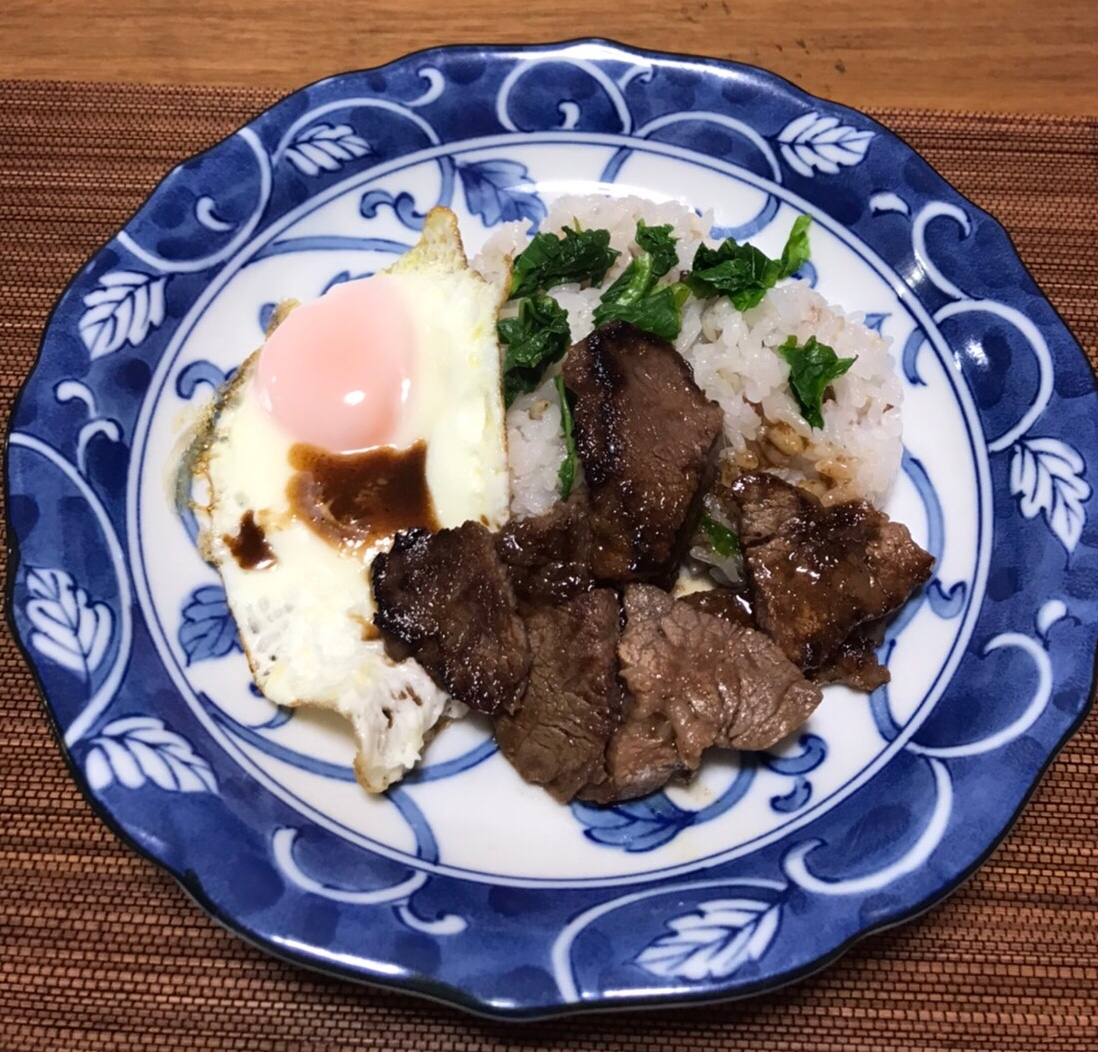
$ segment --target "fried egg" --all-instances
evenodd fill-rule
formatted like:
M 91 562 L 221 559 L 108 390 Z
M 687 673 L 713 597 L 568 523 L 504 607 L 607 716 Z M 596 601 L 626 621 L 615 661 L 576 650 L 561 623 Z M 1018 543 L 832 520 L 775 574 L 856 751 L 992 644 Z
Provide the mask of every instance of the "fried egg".
M 313 705 L 335 710 L 351 721 L 356 741 L 355 772 L 368 791 L 381 792 L 416 763 L 433 726 L 459 709 L 415 661 L 390 659 L 374 628 L 369 569 L 375 555 L 390 546 L 396 530 L 415 526 L 452 527 L 472 519 L 497 529 L 508 516 L 509 488 L 496 316 L 504 292 L 469 269 L 453 212 L 437 208 L 427 216 L 420 242 L 392 267 L 376 275 L 336 286 L 312 303 L 281 306 L 263 347 L 245 362 L 219 396 L 191 459 L 203 556 L 218 569 L 257 686 L 270 701 L 284 706 Z

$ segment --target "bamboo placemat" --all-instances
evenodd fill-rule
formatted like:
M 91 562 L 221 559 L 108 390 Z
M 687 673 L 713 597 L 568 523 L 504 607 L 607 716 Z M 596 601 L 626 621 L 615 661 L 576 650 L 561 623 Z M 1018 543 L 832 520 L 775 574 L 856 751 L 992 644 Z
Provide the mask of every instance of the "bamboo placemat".
M 590 1017 L 523 1026 L 484 1022 L 432 1004 L 315 975 L 274 960 L 227 933 L 202 913 L 167 876 L 126 849 L 93 814 L 73 784 L 44 720 L 31 677 L 5 627 L 0 632 L 0 1045 L 3 1052 L 153 1049 L 363 1049 L 464 1052 L 567 1049 L 615 1052 L 749 1048 L 806 1052 L 961 1050 L 1092 1052 L 1098 1044 L 1098 721 L 1093 715 L 1056 761 L 1012 833 L 984 868 L 945 904 L 920 920 L 868 938 L 823 974 L 766 997 L 706 1008 Z M 0 81 L 0 419 L 4 421 L 35 354 L 49 308 L 69 277 L 121 225 L 171 165 L 228 134 L 277 96 L 262 91 Z M 894 111 L 874 113 L 927 157 L 955 186 L 1004 222 L 1040 284 L 1098 366 L 1098 121 Z

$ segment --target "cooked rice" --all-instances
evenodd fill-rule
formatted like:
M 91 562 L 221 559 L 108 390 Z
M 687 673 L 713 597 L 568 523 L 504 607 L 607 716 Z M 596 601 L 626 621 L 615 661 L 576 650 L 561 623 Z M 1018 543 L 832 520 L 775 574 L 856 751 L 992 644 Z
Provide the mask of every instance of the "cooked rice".
M 543 513 L 558 499 L 560 465 L 564 456 L 564 438 L 558 393 L 552 377 L 548 376 L 534 392 L 518 396 L 507 413 L 508 462 L 512 483 L 511 511 L 514 516 L 523 518 Z
M 758 306 L 741 313 L 725 298 L 706 303 L 688 299 L 676 347 L 693 368 L 696 383 L 723 409 L 726 446 L 721 455 L 726 477 L 761 466 L 812 489 L 828 504 L 859 497 L 881 504 L 895 479 L 901 456 L 901 385 L 889 355 L 889 341 L 864 325 L 861 312 L 844 313 L 803 282 L 791 280 L 770 291 Z M 565 453 L 559 401 L 552 379 L 555 368 L 536 391 L 516 399 L 507 416 L 513 514 L 520 518 L 542 512 L 558 499 L 558 470 Z M 678 243 L 680 266 L 688 270 L 698 244 L 705 239 L 712 221 L 675 202 L 655 203 L 636 197 L 610 198 L 596 195 L 563 197 L 554 202 L 542 229 L 555 232 L 578 221 L 582 227 L 609 229 L 612 246 L 623 253 L 607 277 L 607 284 L 623 270 L 638 248 L 633 238 L 640 217 L 649 225 L 672 224 Z M 824 429 L 812 429 L 802 417 L 788 384 L 789 367 L 776 348 L 793 334 L 802 345 L 811 335 L 841 356 L 858 358 L 846 374 L 834 381 L 823 404 Z M 473 264 L 488 277 L 503 277 L 508 260 L 528 242 L 525 223 L 510 223 L 495 232 Z M 550 292 L 568 313 L 574 341 L 592 331 L 592 313 L 602 291 L 571 284 Z

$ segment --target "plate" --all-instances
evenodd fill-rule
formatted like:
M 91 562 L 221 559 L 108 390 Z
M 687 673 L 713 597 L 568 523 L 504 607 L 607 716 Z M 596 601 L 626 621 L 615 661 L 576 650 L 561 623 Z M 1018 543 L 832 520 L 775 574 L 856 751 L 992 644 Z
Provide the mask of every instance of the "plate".
M 1095 381 L 1082 353 L 1017 258 L 1005 233 L 882 126 L 756 69 L 585 42 L 538 48 L 444 48 L 320 82 L 289 96 L 230 137 L 171 171 L 130 222 L 81 269 L 58 303 L 14 415 L 7 451 L 13 568 L 9 611 L 81 789 L 124 840 L 171 873 L 212 915 L 266 950 L 306 965 L 510 1017 L 744 996 L 817 970 L 863 934 L 913 916 L 950 892 L 990 853 L 1089 704 L 1098 619 L 1098 544 L 1091 479 L 1098 453 Z M 811 283 L 891 339 L 905 384 L 905 457 L 889 508 L 937 558 L 935 576 L 893 623 L 883 647 L 894 681 L 867 698 L 835 687 L 803 731 L 774 751 L 710 763 L 695 785 L 608 809 L 560 805 L 520 780 L 495 752 L 484 726 L 464 721 L 438 737 L 420 768 L 384 797 L 368 798 L 353 781 L 351 741 L 337 721 L 277 710 L 253 691 L 216 573 L 194 551 L 195 523 L 175 513 L 165 487 L 178 425 L 260 341 L 272 305 L 381 268 L 413 243 L 428 208 L 445 203 L 457 211 L 471 254 L 503 220 L 540 220 L 554 195 L 599 189 L 713 208 L 718 228 L 773 250 L 800 211 L 814 216 Z

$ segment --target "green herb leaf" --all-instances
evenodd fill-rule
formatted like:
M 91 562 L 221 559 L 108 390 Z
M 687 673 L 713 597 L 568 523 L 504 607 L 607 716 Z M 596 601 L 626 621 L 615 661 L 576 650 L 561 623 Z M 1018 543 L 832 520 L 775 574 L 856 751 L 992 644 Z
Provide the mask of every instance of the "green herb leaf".
M 566 311 L 548 296 L 533 296 L 519 300 L 518 316 L 500 320 L 497 327 L 500 342 L 504 345 L 503 376 L 505 405 L 509 407 L 518 395 L 535 389 L 549 366 L 563 357 L 571 343 L 571 334 Z
M 609 303 L 600 303 L 593 314 L 596 327 L 615 320 L 624 320 L 671 343 L 678 336 L 681 326 L 681 308 L 689 294 L 689 289 L 681 283 L 663 286 L 637 300 L 627 300 Z
M 642 253 L 633 259 L 619 277 L 602 294 L 599 305 L 595 308 L 593 320 L 596 327 L 604 323 L 607 319 L 600 318 L 600 313 L 613 306 L 626 306 L 637 302 L 645 296 L 656 282 L 652 271 L 653 257 L 647 253 Z
M 808 237 L 808 230 L 812 221 L 809 215 L 799 215 L 795 221 L 782 253 L 780 264 L 781 278 L 787 278 L 794 274 L 810 257 L 810 247 Z
M 814 428 L 823 429 L 822 403 L 825 392 L 830 383 L 847 372 L 857 358 L 839 359 L 832 348 L 817 341 L 815 337 L 810 337 L 803 347 L 798 346 L 796 338 L 791 336 L 777 349 L 790 366 L 789 383 L 804 419 Z
M 639 247 L 652 257 L 652 275 L 654 280 L 664 276 L 678 263 L 677 240 L 672 234 L 673 226 L 669 224 L 651 227 L 647 226 L 642 219 L 638 223 L 635 237 Z
M 794 273 L 808 260 L 810 253 L 808 234 L 811 218 L 802 214 L 794 223 L 780 260 L 773 260 L 755 246 L 728 238 L 715 249 L 702 245 L 696 251 L 692 271 L 684 280 L 698 298 L 710 298 L 727 294 L 735 307 L 742 311 L 757 305 L 777 281 Z
M 567 499 L 574 485 L 577 461 L 577 452 L 573 432 L 573 415 L 568 393 L 562 376 L 558 375 L 554 380 L 560 402 L 562 427 L 563 429 L 566 453 L 558 472 L 561 499 Z
M 564 228 L 561 237 L 551 233 L 538 233 L 513 262 L 511 287 L 509 295 L 512 299 L 531 295 L 564 283 L 589 281 L 593 284 L 599 284 L 620 253 L 609 247 L 610 235 L 607 230 L 578 230 Z
M 762 251 L 749 244 L 739 244 L 732 238 L 728 238 L 716 250 L 701 244 L 696 252 L 691 273 L 684 279 L 693 293 L 700 298 L 712 298 L 723 294 L 728 295 L 736 308 L 743 311 L 758 304 L 768 290 L 775 285 L 780 275 L 780 264 L 766 256 Z
M 603 294 L 593 314 L 593 320 L 596 327 L 615 320 L 627 321 L 666 340 L 674 340 L 681 328 L 681 308 L 690 291 L 681 282 L 655 289 L 657 281 L 677 263 L 676 240 L 671 234 L 671 224 L 649 228 L 642 220 L 637 225 L 636 240 L 643 250 L 633 258 L 624 272 Z
M 707 514 L 703 514 L 700 520 L 700 526 L 714 551 L 723 558 L 729 558 L 740 553 L 741 547 L 738 536 L 729 528 Z

